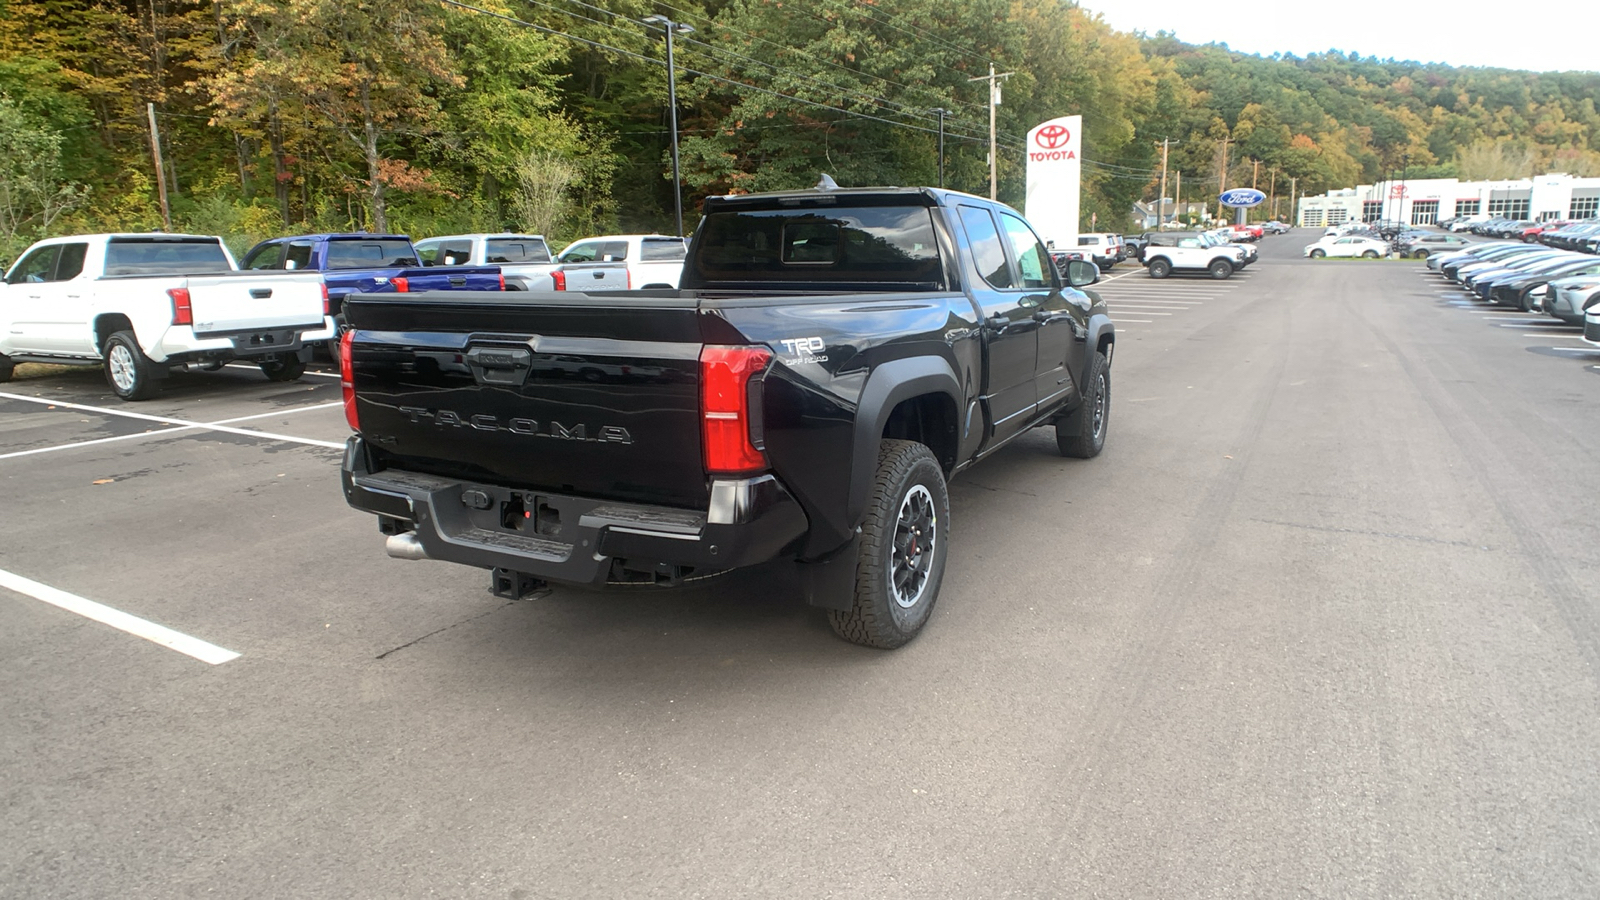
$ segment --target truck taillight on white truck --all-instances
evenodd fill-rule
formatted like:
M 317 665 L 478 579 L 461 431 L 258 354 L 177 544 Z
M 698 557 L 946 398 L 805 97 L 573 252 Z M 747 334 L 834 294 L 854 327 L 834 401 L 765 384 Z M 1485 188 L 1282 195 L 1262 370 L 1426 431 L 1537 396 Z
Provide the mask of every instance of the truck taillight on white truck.
M 231 256 L 217 237 L 158 234 L 101 234 L 50 239 L 33 245 L 7 274 L 0 298 L 0 381 L 8 380 L 17 362 L 104 366 L 109 387 L 122 399 L 137 400 L 152 397 L 172 368 L 183 365 L 218 366 L 237 358 L 257 363 L 270 380 L 294 380 L 303 373 L 309 354 L 302 337 L 322 327 L 326 294 L 318 273 L 237 272 Z

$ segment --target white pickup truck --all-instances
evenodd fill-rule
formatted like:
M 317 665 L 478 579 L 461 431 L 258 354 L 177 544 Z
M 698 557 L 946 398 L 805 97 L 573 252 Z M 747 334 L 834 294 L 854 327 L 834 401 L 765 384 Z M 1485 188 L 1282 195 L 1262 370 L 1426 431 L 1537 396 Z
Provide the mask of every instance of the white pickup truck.
M 566 265 L 599 261 L 620 261 L 626 263 L 629 275 L 629 287 L 638 289 L 661 288 L 677 289 L 687 250 L 684 238 L 661 235 L 610 235 L 581 239 L 567 246 L 557 258 Z
M 506 290 L 551 291 L 629 290 L 631 286 L 628 265 L 620 260 L 564 263 L 554 260 L 542 235 L 496 234 L 468 234 L 437 237 L 415 242 L 414 246 L 424 266 L 498 265 L 504 277 Z
M 311 354 L 302 337 L 323 327 L 326 297 L 320 273 L 240 272 L 219 237 L 150 233 L 84 235 L 43 240 L 32 246 L 6 274 L 0 293 L 0 383 L 9 380 L 18 362 L 103 366 L 111 389 L 125 401 L 152 397 L 172 368 L 183 364 L 215 368 L 235 359 L 253 360 L 270 380 L 289 381 L 300 377 Z

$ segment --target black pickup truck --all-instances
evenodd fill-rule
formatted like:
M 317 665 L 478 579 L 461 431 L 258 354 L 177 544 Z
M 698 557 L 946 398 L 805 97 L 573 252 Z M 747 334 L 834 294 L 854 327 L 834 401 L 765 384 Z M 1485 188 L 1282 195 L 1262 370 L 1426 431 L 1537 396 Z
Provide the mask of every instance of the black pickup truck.
M 343 489 L 350 506 L 376 514 L 390 555 L 488 567 L 496 595 L 519 598 L 551 582 L 599 587 L 619 583 L 665 584 L 785 557 L 797 561 L 808 602 L 825 608 L 842 638 L 874 647 L 899 647 L 921 630 L 937 598 L 951 536 L 946 480 L 1035 426 L 1052 425 L 1062 454 L 1086 459 L 1100 453 L 1107 430 L 1114 329 L 1103 302 L 1077 289 L 1098 277 L 1091 262 L 1074 262 L 1063 280 L 1030 225 L 1008 207 L 970 195 L 926 188 L 832 189 L 708 198 L 677 290 L 351 295 L 340 352 L 346 416 L 354 429 L 343 462 Z

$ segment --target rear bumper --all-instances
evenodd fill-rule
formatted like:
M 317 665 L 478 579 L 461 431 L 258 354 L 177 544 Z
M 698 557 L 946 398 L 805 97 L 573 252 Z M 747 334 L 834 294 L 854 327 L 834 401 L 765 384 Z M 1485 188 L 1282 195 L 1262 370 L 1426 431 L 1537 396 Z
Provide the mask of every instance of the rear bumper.
M 796 499 L 771 475 L 714 480 L 709 505 L 703 512 L 509 488 L 398 470 L 369 471 L 368 455 L 359 434 L 348 441 L 342 471 L 342 486 L 349 506 L 380 516 L 380 531 L 391 536 L 410 534 L 427 558 L 491 569 L 501 568 L 554 582 L 601 587 L 609 581 L 673 583 L 685 577 L 752 565 L 776 558 L 806 534 L 809 523 Z

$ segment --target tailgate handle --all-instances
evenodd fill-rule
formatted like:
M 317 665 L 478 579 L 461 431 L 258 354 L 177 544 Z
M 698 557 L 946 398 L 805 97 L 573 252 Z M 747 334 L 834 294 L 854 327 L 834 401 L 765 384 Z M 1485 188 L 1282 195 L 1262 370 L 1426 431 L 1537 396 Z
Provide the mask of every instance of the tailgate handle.
M 470 349 L 465 358 L 477 382 L 487 384 L 514 385 L 521 384 L 531 366 L 531 350 L 524 348 L 500 348 L 479 347 Z
M 449 282 L 452 286 L 461 286 L 466 284 L 467 280 L 466 276 L 450 275 L 452 276 L 448 276 Z
M 271 297 L 273 292 L 272 288 L 261 288 L 251 288 L 249 292 L 251 297 L 257 299 L 266 299 Z

